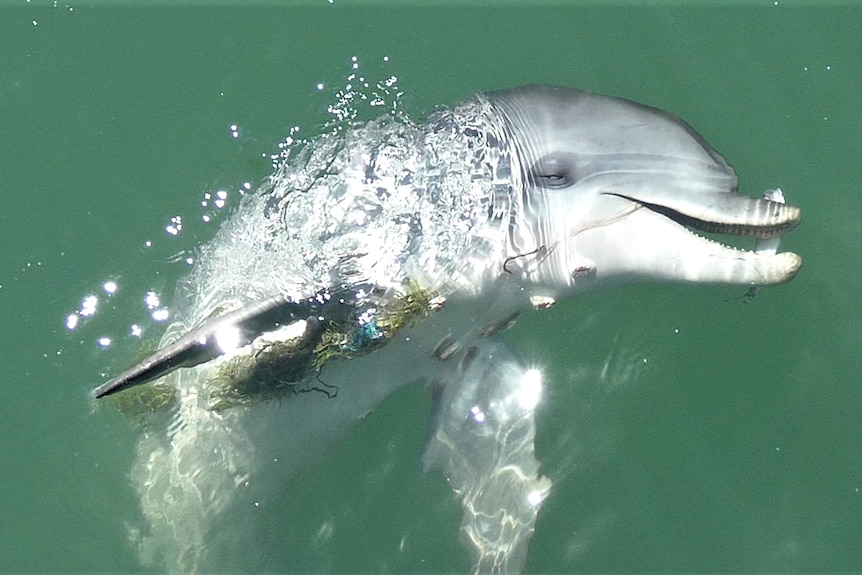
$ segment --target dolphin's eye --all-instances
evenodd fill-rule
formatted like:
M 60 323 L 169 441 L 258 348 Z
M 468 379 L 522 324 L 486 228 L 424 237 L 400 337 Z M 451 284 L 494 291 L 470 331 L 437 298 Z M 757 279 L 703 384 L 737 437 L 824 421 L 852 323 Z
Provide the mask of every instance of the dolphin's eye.
M 565 187 L 569 184 L 565 174 L 557 173 L 552 174 L 541 174 L 537 175 L 537 179 L 543 187 L 547 187 L 556 188 Z
M 553 153 L 544 156 L 534 163 L 529 172 L 529 179 L 533 185 L 545 188 L 558 189 L 569 187 L 574 184 L 576 180 L 573 168 L 575 164 L 574 159 L 571 154 L 557 153 Z

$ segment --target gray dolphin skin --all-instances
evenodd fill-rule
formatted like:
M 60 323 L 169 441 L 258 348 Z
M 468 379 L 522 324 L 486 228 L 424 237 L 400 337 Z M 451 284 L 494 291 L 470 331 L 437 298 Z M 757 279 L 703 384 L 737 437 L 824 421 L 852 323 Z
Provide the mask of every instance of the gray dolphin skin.
M 801 223 L 800 209 L 780 201 L 740 194 L 734 169 L 685 122 L 666 112 L 629 101 L 564 87 L 536 85 L 479 95 L 451 109 L 440 110 L 419 125 L 389 117 L 320 136 L 286 157 L 268 182 L 247 197 L 204 252 L 188 281 L 197 295 L 183 321 L 170 328 L 158 352 L 94 390 L 99 399 L 163 378 L 174 397 L 168 425 L 142 434 L 132 475 L 148 527 L 132 532 L 145 563 L 154 562 L 173 572 L 266 570 L 266 565 L 231 564 L 264 539 L 250 505 L 282 490 L 275 478 L 287 476 L 342 435 L 397 389 L 417 380 L 432 390 L 434 402 L 423 459 L 425 468 L 443 471 L 463 508 L 461 535 L 476 572 L 521 572 L 540 507 L 552 488 L 534 454 L 535 414 L 543 386 L 540 370 L 528 369 L 494 336 L 508 328 L 523 310 L 543 310 L 570 295 L 639 280 L 737 285 L 750 289 L 781 284 L 793 278 L 803 263 L 796 253 L 729 247 L 715 240 L 721 235 L 764 240 L 780 238 Z

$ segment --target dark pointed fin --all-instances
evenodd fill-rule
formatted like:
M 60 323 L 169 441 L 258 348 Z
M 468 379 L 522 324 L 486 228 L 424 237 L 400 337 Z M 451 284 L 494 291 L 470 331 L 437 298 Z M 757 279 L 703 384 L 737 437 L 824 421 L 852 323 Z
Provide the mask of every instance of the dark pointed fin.
M 94 390 L 94 397 L 99 398 L 142 384 L 147 383 L 166 375 L 181 367 L 192 367 L 211 360 L 226 352 L 219 347 L 216 335 L 220 330 L 230 327 L 237 330 L 239 337 L 238 346 L 246 345 L 265 332 L 307 317 L 312 313 L 315 306 L 310 303 L 297 303 L 283 296 L 277 296 L 256 304 L 250 305 L 207 321 L 200 326 Z

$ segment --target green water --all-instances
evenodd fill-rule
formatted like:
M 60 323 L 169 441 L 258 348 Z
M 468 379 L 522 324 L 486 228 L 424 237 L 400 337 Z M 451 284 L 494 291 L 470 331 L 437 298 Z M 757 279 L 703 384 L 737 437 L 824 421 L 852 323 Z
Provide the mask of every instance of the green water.
M 267 157 L 294 125 L 313 133 L 358 60 L 358 73 L 375 81 L 397 76 L 405 108 L 416 117 L 478 91 L 546 81 L 624 96 L 673 111 L 691 123 L 736 167 L 743 190 L 754 196 L 779 184 L 806 217 L 783 246 L 804 256 L 806 265 L 791 284 L 762 292 L 748 305 L 739 289 L 680 286 L 635 286 L 587 296 L 523 318 L 507 337 L 528 360 L 547 370 L 546 402 L 539 410 L 537 452 L 555 486 L 539 517 L 527 569 L 533 572 L 741 571 L 862 571 L 862 396 L 860 375 L 862 269 L 859 254 L 862 170 L 862 10 L 850 4 L 814 9 L 785 0 L 700 8 L 665 2 L 651 8 L 545 3 L 534 8 L 466 4 L 307 2 L 297 7 L 142 7 L 19 1 L 0 5 L 0 332 L 4 367 L 0 381 L 0 572 L 141 571 L 124 525 L 139 522 L 137 503 L 128 483 L 136 430 L 110 409 L 94 412 L 87 392 L 133 360 L 142 342 L 128 334 L 133 323 L 155 338 L 164 325 L 152 319 L 143 299 L 152 290 L 169 309 L 174 286 L 247 181 L 254 186 L 271 171 Z M 290 517 L 269 517 L 283 538 L 273 543 L 274 569 L 354 571 L 465 571 L 469 563 L 456 538 L 461 513 L 441 474 L 422 475 L 419 460 L 430 400 L 421 390 L 406 388 L 388 400 L 318 466 L 283 486 Z M 67 321 L 90 295 L 99 297 L 97 311 L 70 328 Z M 206 194 L 228 191 L 228 208 L 202 207 Z M 330 539 L 317 537 L 326 521 L 338 526 Z M 165 231 L 177 215 L 184 225 L 176 237 Z

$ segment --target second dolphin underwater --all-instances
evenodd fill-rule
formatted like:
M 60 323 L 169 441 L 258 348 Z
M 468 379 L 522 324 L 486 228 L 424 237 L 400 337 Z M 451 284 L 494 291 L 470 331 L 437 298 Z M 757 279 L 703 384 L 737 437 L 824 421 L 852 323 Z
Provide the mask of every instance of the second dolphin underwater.
M 166 376 L 157 386 L 166 407 L 141 433 L 131 475 L 146 523 L 133 531 L 143 562 L 182 572 L 267 570 L 267 553 L 248 553 L 262 537 L 259 506 L 280 494 L 281 483 L 345 433 L 398 387 L 422 381 L 436 398 L 423 459 L 426 468 L 443 470 L 463 507 L 462 534 L 477 572 L 517 572 L 523 569 L 536 517 L 551 487 L 534 455 L 534 410 L 542 394 L 541 372 L 528 368 L 496 338 L 523 310 L 548 308 L 569 295 L 637 280 L 770 286 L 791 280 L 803 263 L 797 254 L 735 249 L 697 235 L 694 230 L 762 239 L 778 238 L 799 224 L 802 213 L 792 205 L 738 194 L 735 171 L 693 129 L 673 115 L 634 102 L 563 87 L 539 85 L 481 94 L 418 125 L 390 116 L 319 137 L 293 149 L 266 184 L 248 196 L 202 252 L 198 263 L 178 292 L 180 306 L 158 352 L 95 390 L 96 397 L 111 395 Z

